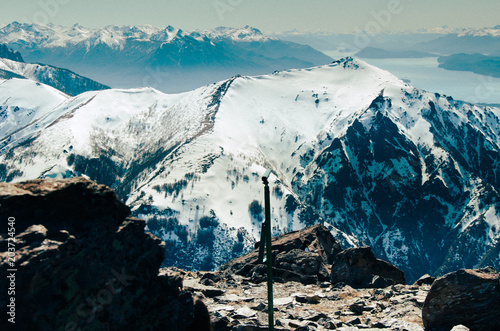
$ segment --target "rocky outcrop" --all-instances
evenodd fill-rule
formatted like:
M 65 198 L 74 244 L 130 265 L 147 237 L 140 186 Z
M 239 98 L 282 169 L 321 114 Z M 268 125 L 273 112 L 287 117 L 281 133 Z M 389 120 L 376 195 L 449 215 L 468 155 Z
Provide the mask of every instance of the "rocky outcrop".
M 331 271 L 331 280 L 332 284 L 343 283 L 351 286 L 355 288 L 381 288 L 393 285 L 405 283 L 404 273 L 393 265 L 385 261 L 376 258 L 373 253 L 370 247 L 367 246 L 363 247 L 346 249 L 335 256 Z
M 9 48 L 6 44 L 0 43 L 0 58 L 4 58 L 15 61 L 20 62 L 24 62 L 24 61 L 20 53 Z
M 498 271 L 490 267 L 487 268 L 471 270 L 465 269 L 450 273 L 435 280 L 424 303 L 422 311 L 422 317 L 426 330 L 434 331 L 449 330 L 457 325 L 462 325 L 472 330 L 500 330 L 500 287 Z
M 316 283 L 320 281 L 328 281 L 330 272 L 330 266 L 333 260 L 334 256 L 342 250 L 340 245 L 333 237 L 329 230 L 323 226 L 318 224 L 314 226 L 297 231 L 294 231 L 272 239 L 273 265 L 273 277 L 277 282 L 296 281 L 305 284 Z M 258 249 L 257 249 L 245 255 L 230 261 L 221 267 L 220 272 L 223 275 L 227 275 L 236 274 L 250 278 L 253 282 L 258 283 L 266 280 L 266 265 L 258 263 Z
M 422 276 L 416 281 L 415 281 L 414 285 L 418 285 L 418 286 L 426 284 L 427 285 L 433 285 L 431 284 L 435 281 L 435 277 L 430 276 L 429 274 L 426 274 Z
M 321 282 L 330 281 L 334 284 L 342 283 L 357 288 L 380 288 L 392 285 L 405 283 L 404 273 L 392 264 L 375 258 L 370 247 L 352 248 L 343 250 L 327 228 L 322 225 L 317 225 L 277 237 L 272 239 L 273 265 L 273 280 L 279 282 L 295 281 L 304 284 L 314 284 Z M 258 264 L 258 248 L 248 254 L 230 261 L 221 267 L 220 273 L 225 276 L 235 274 L 247 277 L 254 283 L 259 283 L 266 280 L 266 264 Z
M 198 317 L 203 319 L 203 304 L 196 303 L 192 294 L 182 290 L 182 278 L 175 274 L 159 270 L 164 254 L 163 243 L 157 238 L 144 232 L 145 222 L 139 219 L 128 217 L 129 209 L 120 201 L 112 190 L 82 178 L 74 178 L 67 180 L 35 180 L 16 184 L 0 183 L 0 218 L 3 224 L 0 241 L 5 248 L 8 243 L 15 243 L 15 255 L 4 252 L 0 253 L 0 264 L 3 270 L 11 270 L 12 279 L 0 278 L 0 288 L 14 287 L 15 291 L 9 296 L 1 296 L 0 305 L 5 307 L 11 302 L 16 303 L 12 313 L 16 328 L 26 330 L 77 330 L 81 329 L 118 330 L 130 329 L 137 330 L 184 330 L 202 322 L 194 320 Z M 3 318 L 1 330 L 15 325 Z

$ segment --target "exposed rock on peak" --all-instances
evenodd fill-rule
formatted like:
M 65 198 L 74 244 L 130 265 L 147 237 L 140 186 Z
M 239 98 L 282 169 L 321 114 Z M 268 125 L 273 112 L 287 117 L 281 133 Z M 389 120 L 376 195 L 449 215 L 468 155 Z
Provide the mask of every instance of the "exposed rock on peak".
M 335 256 L 331 272 L 331 280 L 332 284 L 343 283 L 347 284 L 355 288 L 381 288 L 393 285 L 405 283 L 404 272 L 388 262 L 378 259 L 374 255 L 370 247 L 366 246 L 357 248 L 349 248 L 340 253 Z
M 277 281 L 297 281 L 305 284 L 328 280 L 329 274 L 329 267 L 334 256 L 336 254 L 342 250 L 340 245 L 333 237 L 329 230 L 322 225 L 318 224 L 314 226 L 297 231 L 294 231 L 272 239 L 272 248 L 274 259 L 274 264 L 273 275 Z M 225 275 L 236 274 L 252 278 L 253 281 L 258 283 L 266 280 L 265 272 L 266 266 L 258 263 L 258 248 L 253 251 L 245 255 L 230 261 L 221 267 L 221 273 Z
M 449 330 L 455 326 L 460 324 L 467 327 L 471 330 L 500 330 L 500 290 L 499 275 L 498 271 L 491 267 L 481 269 L 464 269 L 450 273 L 435 280 L 426 298 L 422 311 L 423 322 L 426 329 L 432 331 Z
M 14 265 L 7 252 L 0 253 L 0 265 L 5 269 L 16 268 L 15 279 L 16 327 L 26 330 L 57 330 L 97 329 L 104 330 L 142 329 L 157 330 L 161 329 L 184 330 L 192 323 L 196 315 L 192 293 L 182 291 L 182 279 L 158 271 L 164 256 L 164 245 L 158 238 L 144 232 L 145 222 L 139 219 L 128 217 L 129 209 L 119 201 L 111 189 L 81 178 L 75 178 L 68 180 L 37 180 L 15 184 L 0 183 L 0 215 L 3 220 L 14 220 L 14 232 L 5 233 L 7 226 L 3 227 L 0 239 L 3 245 L 15 238 L 16 252 Z M 11 298 L 2 295 L 0 303 L 5 308 Z M 12 326 L 3 317 L 1 329 L 7 329 Z M 5 277 L 0 280 L 0 286 L 5 289 L 9 287 Z
M 343 251 L 340 245 L 333 237 L 329 230 L 321 224 L 317 225 L 277 237 L 272 240 L 272 248 L 274 259 L 273 277 L 277 282 L 296 281 L 305 284 L 312 284 L 331 280 L 333 284 L 342 283 L 357 288 L 378 288 L 405 283 L 404 273 L 392 264 L 375 258 L 374 254 L 369 247 L 351 248 Z M 266 280 L 266 266 L 258 263 L 258 248 L 244 256 L 234 259 L 220 268 L 223 275 L 235 274 L 248 277 L 254 282 L 259 283 Z
M 16 232 L 21 233 L 31 226 L 37 224 L 42 224 L 49 232 L 57 232 L 64 229 L 76 235 L 89 235 L 81 230 L 93 228 L 106 232 L 120 225 L 123 220 L 129 215 L 130 209 L 120 201 L 114 191 L 107 187 L 79 177 L 65 180 L 39 179 L 14 184 L 0 183 L 0 204 L 2 208 L 0 213 L 1 217 L 16 217 Z

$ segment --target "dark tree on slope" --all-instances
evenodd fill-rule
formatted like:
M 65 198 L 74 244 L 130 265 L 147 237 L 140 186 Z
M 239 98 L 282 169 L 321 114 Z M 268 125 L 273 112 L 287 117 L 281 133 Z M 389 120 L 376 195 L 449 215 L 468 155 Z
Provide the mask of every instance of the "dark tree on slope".
M 251 216 L 256 219 L 258 220 L 262 220 L 263 208 L 259 201 L 255 200 L 254 200 L 250 203 L 249 207 L 249 211 Z

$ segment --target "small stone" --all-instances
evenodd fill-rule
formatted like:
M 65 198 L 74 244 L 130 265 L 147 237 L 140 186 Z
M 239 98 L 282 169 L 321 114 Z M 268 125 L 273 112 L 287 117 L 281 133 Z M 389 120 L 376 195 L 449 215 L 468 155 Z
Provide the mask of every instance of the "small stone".
M 417 280 L 414 284 L 415 285 L 421 286 L 424 285 L 432 285 L 432 284 L 435 280 L 436 279 L 428 274 L 425 274 Z
M 377 309 L 378 308 L 377 304 L 373 303 L 374 304 L 367 305 L 363 307 L 363 310 L 366 311 L 373 311 Z
M 356 318 L 346 321 L 347 324 L 352 325 L 356 325 L 361 324 L 361 321 L 359 317 L 356 317 Z
M 203 295 L 209 298 L 213 298 L 222 296 L 225 292 L 222 290 L 214 288 L 209 288 L 205 289 L 202 289 L 201 291 Z
M 319 284 L 320 288 L 325 288 L 323 289 L 330 288 L 332 284 L 330 283 L 332 282 L 322 282 Z
M 295 300 L 300 303 L 306 303 L 308 302 L 307 297 L 306 295 L 301 294 L 297 294 L 295 295 L 294 296 Z
M 337 327 L 335 323 L 331 321 L 329 321 L 327 322 L 322 326 L 326 329 L 331 330 L 337 329 Z
M 291 327 L 296 328 L 305 326 L 304 323 L 303 323 L 299 321 L 293 321 L 293 320 L 288 322 L 288 326 Z
M 357 315 L 362 315 L 364 310 L 364 306 L 362 304 L 358 303 L 353 303 L 355 304 L 351 304 L 349 307 L 350 310 Z
M 241 308 L 240 308 L 235 311 L 235 315 L 231 316 L 236 319 L 248 318 L 252 317 L 256 315 L 256 312 L 251 309 L 247 307 L 243 307 Z
M 323 313 L 312 310 L 304 310 L 299 313 L 298 318 L 300 320 L 315 321 L 315 322 L 321 319 L 321 318 L 325 318 L 328 316 Z
M 288 305 L 293 304 L 293 298 L 289 297 L 286 297 L 282 298 L 278 298 L 274 300 L 274 305 L 277 306 L 284 306 Z
M 260 303 L 256 306 L 251 307 L 251 309 L 258 311 L 267 311 L 268 309 L 267 305 L 261 302 L 262 303 Z
M 306 331 L 315 330 L 309 326 L 299 326 L 301 327 L 297 327 L 294 331 Z

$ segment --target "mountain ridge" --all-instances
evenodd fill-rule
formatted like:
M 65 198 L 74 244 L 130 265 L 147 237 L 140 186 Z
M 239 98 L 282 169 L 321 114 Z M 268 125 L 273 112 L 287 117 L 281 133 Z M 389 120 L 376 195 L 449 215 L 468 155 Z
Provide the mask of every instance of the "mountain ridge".
M 109 26 L 98 29 L 89 29 L 77 25 L 70 27 L 51 25 L 23 24 L 15 22 L 0 29 L 0 41 L 21 52 L 28 61 L 45 63 L 70 69 L 92 79 L 117 88 L 153 87 L 166 92 L 183 92 L 239 74 L 253 75 L 266 73 L 281 69 L 299 67 L 308 67 L 329 63 L 332 59 L 324 54 L 304 45 L 288 42 L 266 36 L 257 29 L 249 27 L 239 28 L 222 28 L 188 32 L 169 26 L 162 28 L 150 26 Z
M 109 89 L 109 86 L 104 85 L 75 73 L 69 70 L 39 63 L 27 63 L 0 58 L 0 69 L 4 74 L 6 78 L 24 78 L 48 85 L 57 89 L 71 96 L 75 96 L 84 92 L 95 90 Z
M 251 248 L 259 233 L 262 208 L 258 209 L 263 191 L 259 175 L 268 167 L 274 171 L 270 179 L 274 236 L 317 223 L 326 225 L 343 247 L 369 244 L 377 255 L 401 268 L 411 282 L 425 273 L 442 273 L 459 268 L 492 264 L 498 268 L 499 220 L 500 108 L 478 106 L 414 88 L 385 71 L 357 59 L 347 58 L 321 67 L 279 71 L 272 74 L 253 77 L 240 76 L 178 95 L 166 95 L 153 89 L 113 90 L 87 93 L 61 102 L 51 114 L 60 114 L 34 127 L 30 125 L 0 140 L 4 179 L 15 180 L 40 177 L 64 177 L 84 174 L 115 189 L 138 216 L 148 219 L 148 229 L 166 241 L 167 252 L 186 252 L 186 256 L 199 256 L 196 261 L 169 261 L 195 270 L 216 268 L 235 254 Z M 34 163 L 26 163 L 27 155 L 34 155 Z

